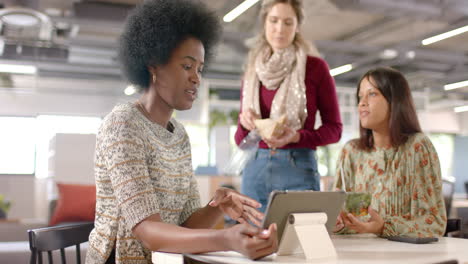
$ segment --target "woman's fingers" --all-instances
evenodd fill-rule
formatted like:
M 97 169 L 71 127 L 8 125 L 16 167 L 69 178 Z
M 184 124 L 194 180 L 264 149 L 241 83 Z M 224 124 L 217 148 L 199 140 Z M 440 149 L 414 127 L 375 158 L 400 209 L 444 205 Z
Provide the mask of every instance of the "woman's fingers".
M 240 202 L 245 205 L 249 206 L 253 208 L 260 208 L 261 206 L 261 204 L 257 201 L 254 199 L 242 194 L 235 192 L 237 193 L 233 193 Z
M 233 219 L 238 221 L 242 223 L 251 221 L 250 222 L 258 226 L 260 226 L 264 216 L 264 214 L 255 209 L 261 207 L 261 204 L 255 200 L 249 197 L 239 193 L 233 190 L 224 188 L 219 188 L 216 192 L 212 200 L 209 204 L 211 206 L 220 208 L 223 212 Z
M 212 199 L 209 203 L 210 206 L 214 207 L 218 206 L 224 197 L 224 195 L 220 195 L 218 191 L 216 191 L 213 198 Z
M 247 220 L 254 224 L 255 225 L 259 227 L 261 226 L 261 222 L 262 220 L 256 217 L 250 212 L 246 210 L 245 210 L 242 217 Z
M 371 217 L 371 219 L 381 219 L 381 218 L 377 211 L 376 211 L 369 206 L 368 211 L 368 212 Z
M 241 217 L 237 218 L 239 219 L 234 219 L 237 221 L 242 224 L 248 224 L 248 222 L 245 218 Z
M 253 225 L 246 224 L 242 224 L 241 228 L 240 230 L 241 234 L 247 235 L 251 237 L 258 235 L 258 234 L 263 231 L 260 228 L 252 226 Z
M 351 223 L 351 224 L 355 225 L 360 224 L 363 222 L 361 221 L 356 217 L 353 215 L 349 213 L 348 212 L 347 216 L 349 220 Z
M 274 149 L 276 148 L 280 148 L 292 142 L 293 142 L 294 136 L 296 135 L 296 131 L 290 128 L 285 128 L 285 129 L 282 135 L 278 137 L 274 137 L 267 139 L 263 139 L 263 140 L 269 147 L 270 148 Z
M 345 226 L 341 216 L 341 213 L 337 218 L 334 229 L 333 228 L 333 232 L 338 232 L 344 228 L 344 226 Z
M 369 223 L 367 222 L 363 222 L 353 215 L 349 213 L 345 215 L 347 216 L 348 222 L 349 223 L 345 223 L 347 227 L 354 230 L 359 233 L 366 233 L 368 228 Z
M 260 238 L 258 239 L 264 239 L 264 243 L 259 243 L 257 249 L 256 253 L 257 257 L 254 259 L 257 259 L 271 254 L 277 251 L 278 246 L 277 233 L 277 228 L 276 224 L 271 224 L 267 230 L 262 231 L 258 237 Z
M 341 215 L 342 220 L 343 222 L 346 226 L 351 225 L 351 222 L 346 213 L 342 212 Z
M 251 225 L 245 224 L 234 226 L 234 230 L 235 230 L 244 236 L 241 240 L 245 240 L 241 243 L 237 243 L 240 248 L 239 252 L 252 259 L 257 259 L 263 257 L 272 253 L 276 252 L 278 247 L 277 236 L 277 229 L 276 224 L 270 225 L 268 229 L 263 229 L 255 227 Z
M 247 111 L 241 113 L 240 116 L 240 121 L 243 127 L 249 130 L 251 130 L 255 129 L 255 125 L 254 120 L 259 119 L 259 115 L 256 114 L 252 109 L 248 109 Z
M 240 208 L 236 206 L 226 206 L 224 210 L 225 214 L 226 214 L 233 219 L 236 220 L 241 217 L 242 217 L 244 212 L 242 208 L 240 206 Z
M 248 130 L 252 130 L 253 128 L 252 129 L 252 124 L 250 123 L 248 119 L 245 115 L 246 114 L 241 113 L 240 116 L 240 122 L 243 127 Z
M 249 207 L 244 207 L 244 211 L 245 211 L 249 212 L 252 216 L 261 221 L 262 221 L 265 215 L 261 212 L 255 208 Z

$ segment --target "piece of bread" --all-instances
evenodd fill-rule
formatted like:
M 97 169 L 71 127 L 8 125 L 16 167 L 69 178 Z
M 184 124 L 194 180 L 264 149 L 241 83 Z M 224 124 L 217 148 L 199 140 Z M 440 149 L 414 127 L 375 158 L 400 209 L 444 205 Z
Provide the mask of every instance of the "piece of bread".
M 266 118 L 268 119 L 258 119 L 254 121 L 254 123 L 261 137 L 267 139 L 271 139 L 271 138 L 280 136 L 283 134 L 285 125 L 286 125 L 286 116 L 284 113 L 283 115 L 276 119 Z

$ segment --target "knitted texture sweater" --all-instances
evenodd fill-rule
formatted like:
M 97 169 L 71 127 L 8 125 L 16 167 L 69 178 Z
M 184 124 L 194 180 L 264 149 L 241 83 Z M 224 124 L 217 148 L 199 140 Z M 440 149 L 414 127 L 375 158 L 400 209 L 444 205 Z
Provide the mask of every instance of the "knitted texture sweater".
M 133 234 L 131 230 L 144 219 L 154 214 L 159 214 L 163 222 L 179 225 L 185 222 L 193 212 L 200 208 L 200 198 L 197 185 L 193 173 L 191 161 L 191 152 L 189 139 L 183 126 L 174 119 L 169 120 L 174 128 L 172 132 L 149 120 L 139 111 L 133 103 L 129 103 L 116 106 L 103 122 L 97 136 L 95 159 L 96 203 L 95 227 L 90 235 L 88 252 L 86 258 L 86 264 L 105 263 L 114 246 L 116 250 L 116 263 L 151 263 L 151 254 Z

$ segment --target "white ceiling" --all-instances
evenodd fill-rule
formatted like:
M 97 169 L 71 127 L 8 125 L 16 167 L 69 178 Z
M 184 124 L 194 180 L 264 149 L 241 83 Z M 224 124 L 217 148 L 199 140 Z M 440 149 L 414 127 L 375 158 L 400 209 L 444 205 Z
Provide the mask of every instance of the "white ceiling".
M 468 0 L 305 0 L 306 20 L 302 28 L 305 37 L 316 45 L 323 58 L 328 62 L 331 68 L 351 63 L 356 66 L 355 70 L 335 77 L 336 82 L 341 85 L 354 86 L 361 75 L 371 67 L 380 66 L 391 66 L 401 70 L 409 79 L 413 89 L 430 91 L 434 100 L 449 98 L 458 101 L 468 100 L 468 88 L 447 92 L 443 91 L 443 84 L 459 81 L 468 80 L 468 33 L 463 34 L 428 46 L 421 46 L 420 40 L 448 30 L 468 24 Z M 42 58 L 18 55 L 13 59 L 34 62 L 39 65 L 39 78 L 49 85 L 51 77 L 60 77 L 59 80 L 81 80 L 85 78 L 93 81 L 87 83 L 96 89 L 86 88 L 85 84 L 73 81 L 62 92 L 105 93 L 113 94 L 117 92 L 99 82 L 120 83 L 115 89 L 120 89 L 124 86 L 115 60 L 118 35 L 121 31 L 125 15 L 132 6 L 142 0 L 31 0 L 15 1 L 3 1 L 6 7 L 17 5 L 33 8 L 49 14 L 57 27 L 63 28 L 65 33 L 54 38 L 55 45 L 68 51 L 68 55 L 59 59 L 43 51 Z M 214 63 L 208 71 L 207 75 L 212 78 L 222 78 L 239 79 L 247 50 L 245 44 L 246 40 L 254 35 L 258 28 L 258 12 L 261 5 L 258 3 L 231 23 L 224 23 L 224 41 L 220 46 Z M 243 0 L 201 0 L 216 11 L 221 17 Z M 382 59 L 381 52 L 389 49 L 397 51 L 398 55 L 392 59 Z M 48 87 L 41 85 L 41 89 L 46 91 Z

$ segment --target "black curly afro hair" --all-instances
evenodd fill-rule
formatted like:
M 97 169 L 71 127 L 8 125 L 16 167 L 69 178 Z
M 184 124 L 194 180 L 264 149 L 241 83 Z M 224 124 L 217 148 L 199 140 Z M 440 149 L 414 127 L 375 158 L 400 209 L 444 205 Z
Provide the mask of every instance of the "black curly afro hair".
M 148 0 L 136 7 L 132 12 L 127 19 L 125 27 L 120 39 L 119 58 L 123 72 L 129 82 L 144 89 L 148 89 L 150 82 L 150 74 L 147 66 L 165 65 L 168 61 L 173 51 L 178 45 L 189 37 L 193 37 L 201 41 L 205 50 L 205 64 L 213 54 L 213 46 L 217 43 L 220 38 L 221 32 L 221 26 L 217 16 L 199 1 L 189 0 Z

